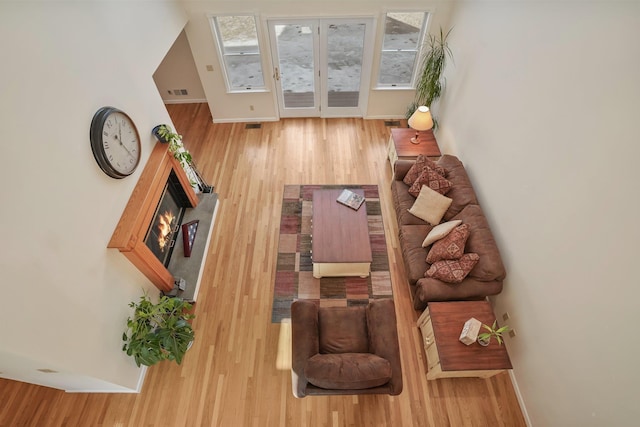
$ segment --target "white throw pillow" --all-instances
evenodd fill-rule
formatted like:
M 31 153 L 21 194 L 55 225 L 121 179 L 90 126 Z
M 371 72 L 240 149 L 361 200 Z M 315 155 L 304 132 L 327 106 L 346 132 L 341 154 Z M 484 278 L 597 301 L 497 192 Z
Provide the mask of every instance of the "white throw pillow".
M 439 240 L 445 237 L 455 228 L 463 222 L 460 220 L 454 220 L 447 222 L 443 223 L 436 226 L 429 232 L 422 244 L 422 247 L 426 247 Z
M 445 196 L 433 190 L 424 184 L 412 207 L 407 211 L 417 217 L 426 221 L 432 225 L 438 225 L 447 210 L 452 203 L 452 199 Z

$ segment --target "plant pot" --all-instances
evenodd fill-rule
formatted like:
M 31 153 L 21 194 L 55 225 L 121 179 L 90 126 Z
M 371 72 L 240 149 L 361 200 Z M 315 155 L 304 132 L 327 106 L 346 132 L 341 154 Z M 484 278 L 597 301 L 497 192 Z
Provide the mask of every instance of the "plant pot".
M 156 138 L 159 141 L 163 143 L 167 143 L 169 141 L 163 137 L 159 134 L 159 130 L 162 125 L 157 125 L 152 129 L 152 133 Z
M 485 347 L 489 345 L 490 341 L 490 339 L 488 339 L 484 340 L 479 337 L 477 339 L 478 344 Z

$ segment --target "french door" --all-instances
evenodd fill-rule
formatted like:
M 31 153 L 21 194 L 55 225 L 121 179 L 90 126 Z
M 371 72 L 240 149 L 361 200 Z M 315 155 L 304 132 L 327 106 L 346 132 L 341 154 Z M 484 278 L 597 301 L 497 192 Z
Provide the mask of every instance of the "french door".
M 274 69 L 274 76 L 280 117 L 360 117 L 364 115 L 367 101 L 372 57 L 373 19 L 337 19 L 301 19 L 269 20 L 268 25 Z

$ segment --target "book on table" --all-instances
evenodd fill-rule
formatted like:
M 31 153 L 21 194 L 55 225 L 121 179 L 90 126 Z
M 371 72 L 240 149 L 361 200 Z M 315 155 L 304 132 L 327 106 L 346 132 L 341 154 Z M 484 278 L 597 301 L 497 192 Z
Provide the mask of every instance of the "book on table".
M 355 210 L 358 210 L 366 198 L 348 189 L 344 189 L 337 199 L 337 203 L 338 202 Z

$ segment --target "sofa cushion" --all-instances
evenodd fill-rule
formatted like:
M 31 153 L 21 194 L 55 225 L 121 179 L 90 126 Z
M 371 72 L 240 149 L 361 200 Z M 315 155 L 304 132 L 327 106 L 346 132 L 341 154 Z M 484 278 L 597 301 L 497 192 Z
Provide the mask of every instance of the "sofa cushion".
M 430 232 L 427 235 L 422 244 L 422 247 L 426 247 L 448 235 L 454 228 L 461 224 L 461 220 L 456 220 L 454 221 L 449 221 L 438 225 L 432 228 Z
M 417 197 L 423 185 L 427 186 L 441 194 L 446 195 L 451 188 L 452 183 L 429 167 L 425 167 L 423 171 L 410 187 L 408 191 L 412 196 Z
M 425 155 L 421 154 L 417 156 L 415 162 L 404 176 L 403 182 L 409 186 L 411 186 L 423 171 L 424 167 L 430 167 L 442 176 L 445 176 L 446 172 L 443 166 L 439 165 L 426 157 Z
M 376 355 L 368 353 L 346 353 L 342 354 L 318 354 L 310 358 L 305 366 L 304 373 L 308 381 L 315 386 L 327 389 L 351 390 L 372 388 L 386 384 L 391 379 L 392 373 L 390 362 Z
M 430 277 L 438 279 L 448 283 L 461 283 L 477 263 L 479 259 L 478 255 L 474 253 L 468 253 L 457 259 L 442 260 L 434 263 L 431 266 L 425 273 L 425 277 Z
M 400 180 L 393 180 L 391 186 L 394 209 L 395 207 L 397 221 L 399 225 L 426 225 L 427 222 L 409 213 L 409 209 L 414 205 L 416 199 L 407 192 L 409 187 Z
M 399 240 L 406 272 L 408 279 L 410 285 L 414 285 L 418 280 L 424 277 L 424 273 L 428 267 L 426 260 L 427 250 L 421 246 L 426 234 L 431 230 L 431 226 L 427 225 L 401 225 L 399 228 Z
M 351 307 L 321 307 L 318 314 L 319 344 L 319 352 L 323 354 L 326 353 L 365 353 L 369 351 L 365 307 L 363 306 L 353 306 Z
M 434 243 L 428 253 L 426 259 L 427 263 L 432 264 L 438 261 L 443 260 L 459 259 L 464 253 L 465 245 L 470 233 L 469 232 L 469 228 L 467 224 L 462 224 L 457 227 L 444 238 Z
M 451 183 L 451 188 L 447 194 L 447 197 L 451 198 L 452 202 L 444 216 L 445 221 L 450 220 L 464 209 L 465 206 L 472 204 L 477 205 L 478 201 L 475 192 L 465 169 L 462 163 L 457 157 L 449 155 L 444 155 L 436 162 L 446 169 L 446 177 Z
M 477 264 L 468 275 L 480 281 L 504 280 L 506 274 L 499 250 L 482 209 L 477 205 L 469 205 L 462 210 L 454 219 L 459 219 L 469 227 L 470 233 L 469 237 L 466 243 L 466 251 L 478 254 L 480 258 Z
M 422 186 L 420 192 L 413 205 L 409 210 L 410 213 L 426 221 L 432 225 L 437 225 L 440 221 L 452 202 L 452 199 L 448 198 L 426 186 Z

